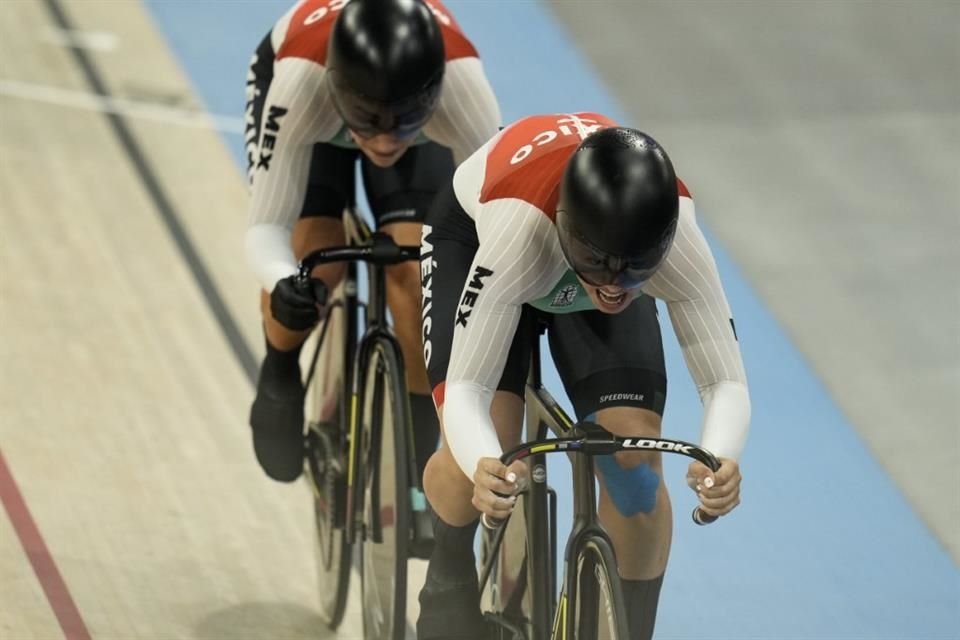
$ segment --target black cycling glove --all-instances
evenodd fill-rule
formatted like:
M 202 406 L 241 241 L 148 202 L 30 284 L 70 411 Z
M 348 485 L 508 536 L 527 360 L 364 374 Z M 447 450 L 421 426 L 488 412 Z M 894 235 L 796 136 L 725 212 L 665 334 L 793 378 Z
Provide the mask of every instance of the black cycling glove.
M 312 278 L 306 283 L 301 283 L 295 274 L 279 280 L 270 295 L 270 306 L 273 317 L 286 328 L 293 331 L 304 331 L 313 327 L 319 321 L 320 311 L 318 305 L 323 305 L 326 301 L 327 289 L 322 280 Z

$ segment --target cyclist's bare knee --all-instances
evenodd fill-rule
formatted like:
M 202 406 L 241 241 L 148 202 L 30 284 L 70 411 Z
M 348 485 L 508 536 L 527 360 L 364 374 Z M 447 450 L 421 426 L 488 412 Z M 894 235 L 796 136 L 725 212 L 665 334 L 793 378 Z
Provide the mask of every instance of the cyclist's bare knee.
M 395 321 L 395 328 L 399 338 L 412 337 L 419 345 L 420 339 L 420 285 L 419 266 L 417 262 L 410 261 L 388 267 L 386 271 L 386 291 L 388 305 Z
M 409 261 L 389 266 L 385 268 L 387 302 L 394 321 L 394 331 L 403 351 L 406 364 L 407 384 L 413 393 L 429 393 L 429 384 L 422 356 L 422 345 L 420 333 L 420 264 L 416 261 Z M 392 237 L 398 245 L 419 246 L 421 223 L 407 222 L 400 222 L 383 226 L 382 231 Z
M 433 509 L 444 522 L 453 526 L 463 526 L 476 519 L 477 514 L 471 503 L 472 481 L 463 474 L 447 446 L 443 445 L 432 455 L 425 468 L 423 482 L 423 488 Z
M 618 513 L 624 518 L 631 518 L 639 514 L 653 512 L 657 506 L 662 474 L 661 453 L 649 451 L 630 451 L 597 458 L 596 466 L 602 489 L 608 494 Z M 596 420 L 610 432 L 623 437 L 659 437 L 661 430 L 661 417 L 654 412 L 634 407 L 614 407 L 598 412 Z
M 442 445 L 432 456 L 426 466 L 423 481 L 424 490 L 433 508 L 444 521 L 455 526 L 462 526 L 476 519 L 478 514 L 471 501 L 473 492 L 472 474 L 468 477 L 460 467 L 449 448 L 443 431 Z M 523 417 L 523 400 L 516 394 L 503 391 L 497 391 L 492 402 L 491 413 L 502 447 L 507 448 L 518 443 Z M 439 409 L 442 427 L 443 405 Z
M 388 296 L 395 292 L 403 295 L 403 300 L 409 300 L 413 304 L 418 306 L 420 299 L 420 267 L 418 262 L 408 261 L 386 267 L 386 280 Z
M 672 513 L 668 494 L 662 480 L 662 462 L 660 453 L 636 451 L 598 457 L 595 461 L 600 488 L 599 510 L 601 519 L 611 537 L 617 553 L 620 576 L 631 579 L 648 579 L 662 575 L 669 554 Z M 598 412 L 597 421 L 610 431 L 625 437 L 659 437 L 661 420 L 656 413 L 639 408 L 619 407 Z M 642 539 L 644 544 L 636 544 L 637 539 Z
M 389 268 L 386 283 L 387 302 L 393 319 L 393 329 L 404 355 L 407 383 L 412 393 L 429 394 L 430 388 L 422 353 L 420 298 L 419 264 L 415 262 L 406 262 Z
M 393 311 L 395 303 L 399 307 L 408 305 L 419 313 L 420 291 L 420 265 L 415 261 L 409 261 L 385 267 L 388 298 L 394 298 L 389 302 Z M 385 225 L 381 230 L 391 237 L 398 245 L 419 246 L 422 224 L 415 222 L 401 222 Z
M 661 436 L 661 417 L 655 412 L 640 408 L 632 407 L 612 407 L 598 411 L 595 420 L 613 434 L 624 437 L 657 438 Z M 646 451 L 618 452 L 615 457 L 622 467 L 634 467 L 641 464 L 656 465 L 659 469 L 661 457 L 659 453 Z
M 422 225 L 420 222 L 405 221 L 387 224 L 382 226 L 380 230 L 390 236 L 399 245 L 420 245 Z
M 314 250 L 335 246 L 341 246 L 347 243 L 343 223 L 340 218 L 320 216 L 301 217 L 294 226 L 291 238 L 291 247 L 298 261 Z M 346 269 L 346 263 L 339 262 L 325 265 L 319 265 L 313 269 L 312 276 L 321 279 L 332 289 L 340 282 Z

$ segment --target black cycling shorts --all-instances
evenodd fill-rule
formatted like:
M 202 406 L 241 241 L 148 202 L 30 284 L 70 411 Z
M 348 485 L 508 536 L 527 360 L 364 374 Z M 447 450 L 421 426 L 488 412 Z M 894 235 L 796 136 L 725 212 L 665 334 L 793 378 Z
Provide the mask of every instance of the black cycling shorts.
M 578 419 L 584 419 L 600 409 L 618 406 L 641 407 L 662 415 L 666 396 L 666 376 L 660 328 L 654 299 L 643 295 L 620 314 L 604 314 L 600 310 L 551 315 L 525 304 L 498 388 L 522 396 L 529 365 L 531 340 L 539 339 L 538 325 L 546 324 L 550 351 L 566 392 L 574 407 Z M 421 269 L 423 315 L 422 335 L 428 374 L 435 396 L 439 399 L 449 363 L 455 323 L 455 313 L 479 243 L 474 224 L 456 199 L 449 185 L 436 198 L 425 221 L 421 261 L 431 261 L 430 267 Z
M 356 205 L 355 166 L 359 158 L 365 193 L 377 226 L 404 221 L 421 222 L 437 192 L 451 180 L 455 166 L 451 150 L 434 142 L 426 142 L 409 148 L 393 166 L 386 168 L 376 167 L 361 151 L 324 143 L 314 145 L 307 190 L 299 217 L 340 217 L 345 207 Z M 269 33 L 259 46 L 250 68 L 248 114 L 247 145 L 248 175 L 252 176 L 252 166 L 260 131 L 265 100 L 272 79 L 275 55 Z

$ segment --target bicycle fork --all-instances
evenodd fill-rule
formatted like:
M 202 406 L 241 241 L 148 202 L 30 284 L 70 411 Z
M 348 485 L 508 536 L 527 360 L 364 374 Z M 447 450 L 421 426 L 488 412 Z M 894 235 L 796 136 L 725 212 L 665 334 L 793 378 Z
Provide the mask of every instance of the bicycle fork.
M 612 602 L 621 602 L 619 576 L 610 576 L 612 584 L 608 586 L 602 579 L 594 583 L 590 580 L 580 583 L 580 559 L 583 548 L 589 545 L 606 549 L 609 555 L 613 557 L 613 543 L 597 520 L 595 511 L 596 495 L 592 458 L 576 456 L 572 462 L 574 497 L 574 524 L 565 549 L 564 560 L 563 587 L 553 621 L 550 640 L 577 640 L 581 630 L 576 628 L 579 619 L 584 613 L 571 610 L 572 606 L 583 606 L 585 602 L 596 609 L 590 612 L 591 626 L 596 623 L 596 618 L 604 614 L 609 621 L 617 615 L 610 609 Z M 598 607 L 601 597 L 608 611 L 600 611 Z M 618 595 L 609 593 L 610 588 L 616 590 Z M 615 565 L 606 568 L 616 572 Z
M 351 384 L 349 416 L 349 438 L 347 472 L 347 497 L 345 529 L 345 536 L 349 544 L 356 544 L 358 529 L 362 529 L 363 483 L 360 473 L 361 468 L 360 459 L 363 454 L 363 443 L 360 442 L 362 431 L 360 423 L 360 408 L 363 402 L 362 391 L 364 384 L 362 377 L 366 375 L 367 366 L 372 352 L 370 341 L 364 339 L 359 343 Z

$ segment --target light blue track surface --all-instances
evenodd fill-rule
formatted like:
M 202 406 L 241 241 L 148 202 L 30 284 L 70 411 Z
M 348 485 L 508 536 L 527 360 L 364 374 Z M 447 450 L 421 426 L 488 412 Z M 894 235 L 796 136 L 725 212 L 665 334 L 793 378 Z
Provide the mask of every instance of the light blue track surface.
M 751 638 L 936 639 L 960 638 L 960 574 L 865 447 L 722 249 L 712 244 L 737 322 L 753 400 L 753 428 L 743 461 L 743 503 L 733 516 L 705 529 L 692 526 L 687 515 L 695 501 L 683 482 L 685 463 L 669 460 L 666 473 L 677 513 L 674 544 L 657 623 L 657 638 Z M 446 3 L 477 46 L 500 99 L 505 123 L 530 113 L 582 110 L 599 111 L 624 120 L 622 113 L 546 8 L 537 3 L 452 0 Z M 242 116 L 246 65 L 259 39 L 288 6 L 287 2 L 147 2 L 206 106 L 214 113 Z M 697 441 L 702 410 L 668 323 L 663 322 L 670 387 L 664 435 Z M 568 522 L 567 477 L 559 463 L 551 477 L 561 496 L 561 522 Z M 240 164 L 244 162 L 240 135 L 226 137 Z M 546 384 L 559 392 L 559 381 L 550 369 Z M 698 176 L 683 174 L 695 193 Z M 246 212 L 237 211 L 237 225 L 244 224 Z

